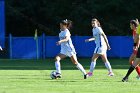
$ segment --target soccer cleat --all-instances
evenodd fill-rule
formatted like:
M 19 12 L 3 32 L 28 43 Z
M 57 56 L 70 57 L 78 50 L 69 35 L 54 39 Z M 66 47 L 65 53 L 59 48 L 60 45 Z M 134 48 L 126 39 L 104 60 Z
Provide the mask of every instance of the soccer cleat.
M 56 76 L 55 74 L 57 80 L 58 77 L 59 78 L 61 78 L 62 77 L 60 73 L 56 72 Z
M 109 76 L 114 76 L 114 73 L 113 72 L 109 72 L 108 75 Z
M 90 77 L 94 74 L 92 72 L 88 72 L 87 75 L 89 77 Z
M 139 81 L 140 80 L 140 76 L 139 75 L 136 77 Z
M 122 82 L 128 82 L 128 78 L 126 77 L 125 76 L 122 80 Z
M 86 75 L 88 74 L 84 75 L 84 79 L 87 79 L 88 75 Z

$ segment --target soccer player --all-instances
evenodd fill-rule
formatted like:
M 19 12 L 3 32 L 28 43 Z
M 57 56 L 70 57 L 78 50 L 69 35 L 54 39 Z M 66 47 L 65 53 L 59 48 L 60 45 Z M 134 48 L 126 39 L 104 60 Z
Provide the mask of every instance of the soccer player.
M 108 41 L 108 40 L 100 25 L 99 21 L 97 19 L 93 18 L 91 22 L 91 24 L 93 28 L 92 30 L 93 34 L 93 38 L 87 39 L 86 38 L 85 42 L 89 42 L 95 40 L 96 47 L 94 51 L 93 58 L 92 56 L 92 61 L 90 67 L 90 72 L 89 70 L 88 75 L 89 77 L 93 75 L 93 71 L 94 71 L 96 65 L 96 61 L 98 58 L 100 56 L 105 64 L 105 65 L 108 70 L 109 71 L 108 76 L 114 76 L 114 74 L 112 70 L 111 66 L 107 58 L 107 54 L 106 53 L 107 49 L 109 50 L 111 49 L 109 44 Z
M 129 69 L 126 75 L 125 76 L 122 80 L 122 82 L 127 82 L 130 75 L 134 70 L 140 63 L 140 49 L 139 45 L 140 35 L 140 25 L 138 25 L 136 32 L 136 36 L 134 38 L 134 45 L 133 46 L 134 50 L 138 50 L 136 55 L 136 59 L 135 60 L 129 68 Z
M 56 73 L 57 71 L 56 76 L 57 78 L 61 78 L 61 71 L 60 60 L 66 58 L 67 56 L 70 57 L 71 60 L 74 65 L 76 65 L 77 68 L 83 73 L 84 77 L 85 80 L 87 78 L 87 74 L 85 70 L 82 65 L 78 62 L 74 46 L 73 45 L 71 38 L 71 35 L 69 30 L 72 25 L 72 21 L 65 19 L 67 20 L 62 20 L 60 23 L 60 31 L 59 36 L 60 40 L 57 42 L 56 43 L 57 45 L 61 45 L 61 50 L 59 54 L 55 57 L 55 61 Z
M 139 23 L 137 19 L 135 20 L 131 20 L 130 23 L 130 27 L 133 32 L 133 39 L 134 39 L 136 35 L 136 31 L 138 24 Z M 131 66 L 134 61 L 136 57 L 137 51 L 138 50 L 133 49 L 133 53 L 131 55 L 129 59 L 130 65 L 131 63 Z M 138 65 L 136 68 L 137 75 L 138 73 L 137 79 L 140 79 L 140 67 Z M 139 48 L 139 44 L 138 42 L 138 46 Z

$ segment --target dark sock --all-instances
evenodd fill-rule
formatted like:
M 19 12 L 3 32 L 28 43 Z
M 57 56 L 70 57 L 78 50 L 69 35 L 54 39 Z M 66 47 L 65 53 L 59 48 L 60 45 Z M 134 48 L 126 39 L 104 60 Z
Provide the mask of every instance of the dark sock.
M 131 73 L 132 73 L 135 68 L 133 65 L 131 65 L 125 77 L 126 78 L 128 78 Z

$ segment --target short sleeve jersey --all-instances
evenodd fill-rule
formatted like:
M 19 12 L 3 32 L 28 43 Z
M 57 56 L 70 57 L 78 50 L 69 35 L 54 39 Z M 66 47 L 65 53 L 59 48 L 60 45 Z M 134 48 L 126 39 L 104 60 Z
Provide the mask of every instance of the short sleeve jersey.
M 66 30 L 60 32 L 59 35 L 60 40 L 65 39 L 67 37 L 70 39 L 66 42 L 61 43 L 61 50 L 64 49 L 62 50 L 69 51 L 75 51 L 75 49 L 72 42 L 71 37 L 71 35 L 68 29 L 64 29 Z
M 102 34 L 104 33 L 101 27 L 96 27 L 92 29 L 93 35 L 93 36 L 95 39 L 96 48 L 97 47 L 107 47 L 107 46 Z

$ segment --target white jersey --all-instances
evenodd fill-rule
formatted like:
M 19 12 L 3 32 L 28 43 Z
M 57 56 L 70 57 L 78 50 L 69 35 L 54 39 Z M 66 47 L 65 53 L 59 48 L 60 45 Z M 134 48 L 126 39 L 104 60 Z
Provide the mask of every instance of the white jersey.
M 106 42 L 105 41 L 102 35 L 104 33 L 101 27 L 97 27 L 92 29 L 93 35 L 93 36 L 95 39 L 96 48 L 97 47 L 102 47 L 107 48 Z
M 76 54 L 75 49 L 72 42 L 70 35 L 71 37 L 71 35 L 68 29 L 64 29 L 66 30 L 60 32 L 59 35 L 60 40 L 65 39 L 67 37 L 70 39 L 66 42 L 62 42 L 61 45 L 61 53 L 66 55 L 67 56 L 73 56 L 69 54 L 72 52 L 74 53 L 72 54 Z

